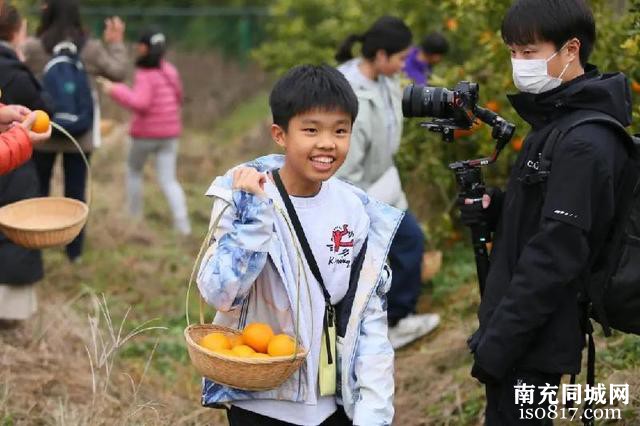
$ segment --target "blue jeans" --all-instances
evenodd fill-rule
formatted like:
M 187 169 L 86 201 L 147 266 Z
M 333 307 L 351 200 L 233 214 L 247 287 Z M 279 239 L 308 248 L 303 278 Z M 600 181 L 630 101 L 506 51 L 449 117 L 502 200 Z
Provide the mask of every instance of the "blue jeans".
M 421 268 L 424 249 L 425 237 L 415 217 L 408 210 L 399 226 L 389 251 L 389 262 L 392 272 L 392 282 L 390 290 L 387 295 L 389 325 L 394 326 L 401 319 L 415 312 L 415 308 L 421 291 Z
M 72 198 L 84 202 L 86 195 L 87 168 L 80 154 L 78 153 L 63 153 L 63 160 L 64 182 L 64 193 L 65 197 Z M 56 157 L 58 153 L 54 152 L 42 152 L 34 151 L 32 158 L 36 166 L 40 184 L 40 192 L 41 196 L 46 197 L 50 195 L 50 184 L 52 172 Z M 66 247 L 66 252 L 69 259 L 73 260 L 81 256 L 83 248 L 84 236 L 84 228 L 81 233 Z M 90 154 L 86 152 L 87 159 L 90 159 Z

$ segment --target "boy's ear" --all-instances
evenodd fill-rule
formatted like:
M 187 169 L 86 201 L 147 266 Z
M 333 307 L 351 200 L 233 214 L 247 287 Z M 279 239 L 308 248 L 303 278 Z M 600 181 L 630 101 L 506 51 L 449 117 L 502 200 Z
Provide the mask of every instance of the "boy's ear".
M 581 44 L 580 40 L 578 38 L 574 38 L 566 43 L 566 50 L 570 60 L 573 61 L 578 58 L 579 59 Z
M 271 136 L 275 143 L 281 147 L 286 149 L 286 133 L 284 129 L 280 126 L 276 124 L 272 124 L 271 129 Z

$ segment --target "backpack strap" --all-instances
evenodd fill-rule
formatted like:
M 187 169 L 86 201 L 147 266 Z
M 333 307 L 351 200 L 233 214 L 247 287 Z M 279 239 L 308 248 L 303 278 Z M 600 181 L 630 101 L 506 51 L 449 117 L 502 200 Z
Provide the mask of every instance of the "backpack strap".
M 546 172 L 547 177 L 551 169 L 552 158 L 558 142 L 562 139 L 572 130 L 584 124 L 600 123 L 617 130 L 620 135 L 625 137 L 625 145 L 630 155 L 637 156 L 638 150 L 636 142 L 627 132 L 625 128 L 620 122 L 610 115 L 603 112 L 592 110 L 577 110 L 562 118 L 554 127 L 549 135 L 542 152 L 540 166 L 540 172 Z

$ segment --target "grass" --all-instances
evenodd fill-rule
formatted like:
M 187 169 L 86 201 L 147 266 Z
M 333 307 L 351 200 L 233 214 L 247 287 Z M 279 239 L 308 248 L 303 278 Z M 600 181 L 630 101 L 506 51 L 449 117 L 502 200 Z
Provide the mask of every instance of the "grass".
M 216 127 L 214 131 L 215 138 L 226 143 L 232 142 L 239 137 L 245 134 L 247 130 L 267 117 L 269 113 L 268 104 L 268 97 L 269 95 L 267 91 L 261 91 L 253 97 L 249 99 L 245 102 L 240 104 L 220 123 Z

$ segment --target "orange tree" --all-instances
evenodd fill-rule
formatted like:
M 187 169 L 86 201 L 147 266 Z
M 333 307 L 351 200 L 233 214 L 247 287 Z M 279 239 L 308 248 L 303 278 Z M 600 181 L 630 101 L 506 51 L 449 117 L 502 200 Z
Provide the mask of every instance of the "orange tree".
M 495 110 L 518 127 L 513 143 L 505 149 L 497 164 L 486 168 L 485 173 L 488 184 L 503 185 L 529 126 L 520 120 L 508 103 L 506 94 L 516 91 L 512 84 L 509 54 L 500 37 L 501 18 L 511 4 L 511 0 L 388 0 L 384 2 L 373 0 L 276 0 L 271 7 L 272 21 L 269 30 L 269 38 L 254 54 L 267 69 L 280 73 L 296 64 L 326 62 L 334 65 L 333 56 L 338 45 L 348 34 L 363 32 L 378 16 L 390 14 L 403 18 L 412 29 L 416 40 L 432 30 L 442 31 L 450 41 L 452 48 L 445 64 L 439 66 L 430 81 L 431 85 L 451 88 L 462 79 L 480 83 L 480 104 Z M 458 138 L 453 144 L 444 144 L 436 134 L 429 134 L 419 127 L 419 119 L 406 120 L 402 146 L 396 158 L 413 209 L 418 214 L 435 244 L 457 238 L 453 205 L 457 190 L 453 175 L 446 166 L 453 160 L 480 157 L 491 153 L 494 145 L 488 126 L 480 126 L 471 134 Z M 632 12 L 612 10 L 610 0 L 591 0 L 596 16 L 599 38 L 592 61 L 600 66 L 603 71 L 622 70 L 640 82 L 640 71 L 635 69 L 635 59 L 640 51 L 640 26 L 637 22 L 640 0 L 632 0 Z

